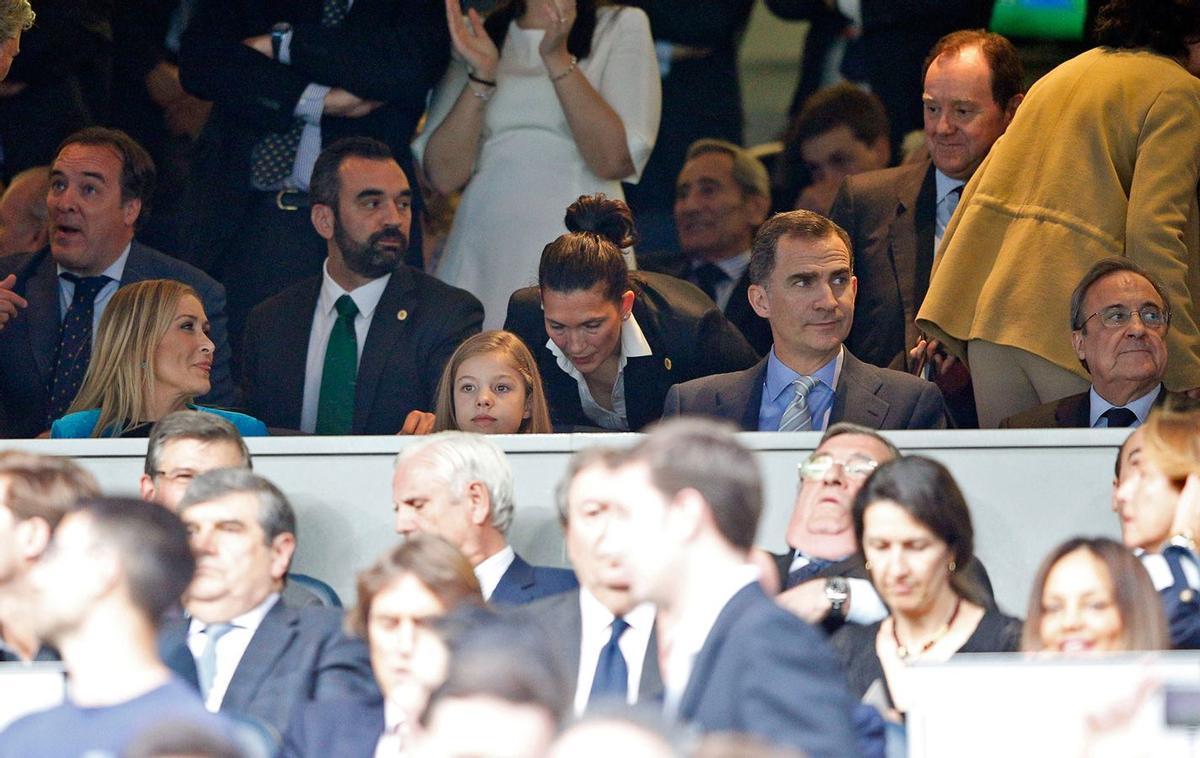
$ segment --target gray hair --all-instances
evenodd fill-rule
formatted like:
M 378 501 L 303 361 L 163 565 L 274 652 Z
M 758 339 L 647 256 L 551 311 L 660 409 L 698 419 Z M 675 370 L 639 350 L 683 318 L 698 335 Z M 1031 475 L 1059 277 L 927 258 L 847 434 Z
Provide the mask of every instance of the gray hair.
M 179 504 L 178 512 L 181 516 L 191 506 L 206 503 L 235 494 L 249 494 L 256 497 L 258 504 L 258 522 L 263 530 L 266 544 L 271 544 L 276 536 L 286 533 L 296 535 L 296 520 L 294 512 L 286 497 L 273 483 L 247 469 L 233 468 L 221 468 L 202 473 L 192 480 Z
M 1086 272 L 1072 292 L 1070 303 L 1070 324 L 1072 331 L 1083 330 L 1086 318 L 1082 313 L 1084 299 L 1092 286 L 1101 279 L 1111 274 L 1125 271 L 1140 276 L 1149 282 L 1162 301 L 1164 309 L 1169 319 L 1170 311 L 1170 302 L 1162 285 L 1148 272 L 1127 258 L 1112 256 L 1098 261 Z
M 150 432 L 144 468 L 145 473 L 153 478 L 159 470 L 160 460 L 163 450 L 167 443 L 180 439 L 190 439 L 205 443 L 226 442 L 238 447 L 245 469 L 252 469 L 252 459 L 244 440 L 234 425 L 217 414 L 190 410 L 181 410 L 169 414 L 156 422 Z
M 29 0 L 0 0 L 0 42 L 16 37 L 20 32 L 30 29 L 35 19 L 35 14 L 30 5 Z
M 619 468 L 628 456 L 628 450 L 604 446 L 598 446 L 580 450 L 572 456 L 563 477 L 556 488 L 555 496 L 560 522 L 565 527 L 569 519 L 569 493 L 572 481 L 584 470 L 598 465 L 612 471 Z
M 704 138 L 695 141 L 688 148 L 685 161 L 690 161 L 705 154 L 719 154 L 728 155 L 732 160 L 732 175 L 745 197 L 754 195 L 770 198 L 770 182 L 767 170 L 763 163 L 748 150 L 728 141 L 711 138 Z
M 469 484 L 478 481 L 487 488 L 491 500 L 492 526 L 505 535 L 513 520 L 514 500 L 512 471 L 503 451 L 482 435 L 458 431 L 444 431 L 424 437 L 405 448 L 397 456 L 395 465 L 419 458 L 429 463 L 436 477 L 460 497 Z
M 822 436 L 818 447 L 830 439 L 839 436 L 851 434 L 869 437 L 877 441 L 887 449 L 891 455 L 891 459 L 897 459 L 902 457 L 902 453 L 894 443 L 874 429 L 851 422 L 842 421 L 829 426 Z

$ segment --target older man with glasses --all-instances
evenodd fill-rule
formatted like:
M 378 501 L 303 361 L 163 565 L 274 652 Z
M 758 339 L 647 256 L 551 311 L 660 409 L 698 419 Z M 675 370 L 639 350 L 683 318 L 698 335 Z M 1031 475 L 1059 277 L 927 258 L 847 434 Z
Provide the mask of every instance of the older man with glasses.
M 1070 311 L 1072 344 L 1079 359 L 1091 376 L 1092 383 L 1088 391 L 1036 407 L 1005 419 L 1000 426 L 1010 428 L 1082 428 L 1137 427 L 1145 421 L 1151 409 L 1175 393 L 1166 390 L 1163 383 L 1168 361 L 1167 335 L 1171 311 L 1163 287 L 1129 259 L 1113 257 L 1099 261 L 1084 275 L 1072 294 Z
M 799 464 L 799 486 L 785 537 L 790 551 L 774 556 L 783 591 L 777 596 L 777 602 L 803 619 L 831 633 L 846 623 L 871 624 L 884 618 L 889 612 L 869 580 L 854 530 L 852 507 L 855 497 L 865 481 L 878 466 L 902 455 L 894 444 L 873 430 L 853 423 L 841 422 L 833 425 L 827 430 L 816 450 Z M 968 568 L 991 597 L 991 585 L 981 564 L 974 558 Z

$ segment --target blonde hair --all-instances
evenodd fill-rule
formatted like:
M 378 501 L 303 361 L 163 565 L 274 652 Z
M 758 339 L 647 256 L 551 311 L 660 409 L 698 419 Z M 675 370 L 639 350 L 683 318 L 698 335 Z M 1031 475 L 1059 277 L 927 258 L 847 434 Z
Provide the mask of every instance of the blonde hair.
M 35 19 L 35 14 L 30 5 L 29 0 L 0 0 L 0 41 L 5 41 L 15 37 L 21 32 L 31 28 Z
M 174 319 L 180 300 L 190 295 L 200 302 L 200 297 L 191 286 L 172 280 L 158 279 L 139 282 L 119 288 L 107 305 L 99 324 L 92 356 L 80 390 L 67 412 L 99 408 L 100 414 L 90 436 L 114 435 L 118 436 L 139 423 L 158 420 L 149 418 L 150 400 L 155 382 L 154 353 Z
M 1200 474 L 1200 406 L 1189 402 L 1181 403 L 1168 402 L 1161 407 L 1153 409 L 1144 426 L 1143 452 L 1179 489 L 1190 474 Z
M 533 356 L 520 338 L 513 333 L 501 330 L 481 332 L 465 340 L 456 350 L 447 363 L 440 380 L 436 396 L 435 431 L 459 430 L 459 426 L 455 415 L 453 394 L 455 377 L 460 366 L 471 357 L 491 353 L 499 353 L 504 361 L 521 376 L 525 384 L 526 398 L 530 411 L 530 417 L 522 420 L 518 433 L 550 434 L 553 430 L 540 374 Z

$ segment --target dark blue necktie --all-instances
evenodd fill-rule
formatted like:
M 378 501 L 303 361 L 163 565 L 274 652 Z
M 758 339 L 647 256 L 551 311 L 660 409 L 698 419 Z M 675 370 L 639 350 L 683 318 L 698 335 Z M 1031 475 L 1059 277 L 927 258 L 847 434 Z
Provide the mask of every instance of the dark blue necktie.
M 1132 426 L 1137 422 L 1137 417 L 1133 411 L 1123 407 L 1113 407 L 1104 412 L 1102 416 L 1107 419 L 1108 427 L 1113 428 L 1127 428 Z
M 601 701 L 626 702 L 628 689 L 628 667 L 619 646 L 619 639 L 630 626 L 622 617 L 615 617 L 611 626 L 612 632 L 608 643 L 602 648 L 598 661 L 588 703 L 589 707 Z
M 65 271 L 59 276 L 74 283 L 74 295 L 62 324 L 59 348 L 49 391 L 49 404 L 47 410 L 47 424 L 63 416 L 78 392 L 90 359 L 95 299 L 103 287 L 112 280 L 106 276 L 81 277 Z
M 822 571 L 835 562 L 817 558 L 809 558 L 808 564 L 792 571 L 788 575 L 785 589 L 789 589 L 798 585 L 815 577 Z

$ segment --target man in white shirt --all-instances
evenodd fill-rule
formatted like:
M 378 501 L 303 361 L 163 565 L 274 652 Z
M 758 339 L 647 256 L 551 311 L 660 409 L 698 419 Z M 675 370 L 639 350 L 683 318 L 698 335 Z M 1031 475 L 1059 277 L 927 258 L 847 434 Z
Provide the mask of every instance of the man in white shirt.
M 639 601 L 653 601 L 658 607 L 662 669 L 667 712 L 708 732 L 741 732 L 818 756 L 844 756 L 858 753 L 852 723 L 853 702 L 846 689 L 844 676 L 819 632 L 770 601 L 758 584 L 758 569 L 749 559 L 762 508 L 762 484 L 753 455 L 738 443 L 731 427 L 699 419 L 679 419 L 662 424 L 630 452 L 612 475 L 613 514 L 607 526 L 607 538 L 630 567 L 632 596 Z
M 633 600 L 629 567 L 608 536 L 608 525 L 613 517 L 613 470 L 619 465 L 622 452 L 607 448 L 590 448 L 575 455 L 558 490 L 558 504 L 568 556 L 580 582 L 580 590 L 562 593 L 526 606 L 526 613 L 545 630 L 549 646 L 557 654 L 568 692 L 572 692 L 574 713 L 579 716 L 591 705 L 605 701 L 631 705 L 658 697 L 663 692 L 654 627 L 655 609 L 652 603 Z
M 341 632 L 342 610 L 322 607 L 292 608 L 279 599 L 296 544 L 295 517 L 289 502 L 273 484 L 245 469 L 217 469 L 195 477 L 178 509 L 188 530 L 197 566 L 195 576 L 183 599 L 187 617 L 165 627 L 159 644 L 170 667 L 197 684 L 208 709 L 258 718 L 283 733 L 296 703 L 324 696 L 378 696 L 365 644 Z
M 578 587 L 573 573 L 569 570 L 529 565 L 508 543 L 507 535 L 514 513 L 512 471 L 502 451 L 481 435 L 455 431 L 447 431 L 421 438 L 397 455 L 393 479 L 393 499 L 396 533 L 407 536 L 416 533 L 434 533 L 457 547 L 472 564 L 486 601 L 504 604 L 521 604 Z

